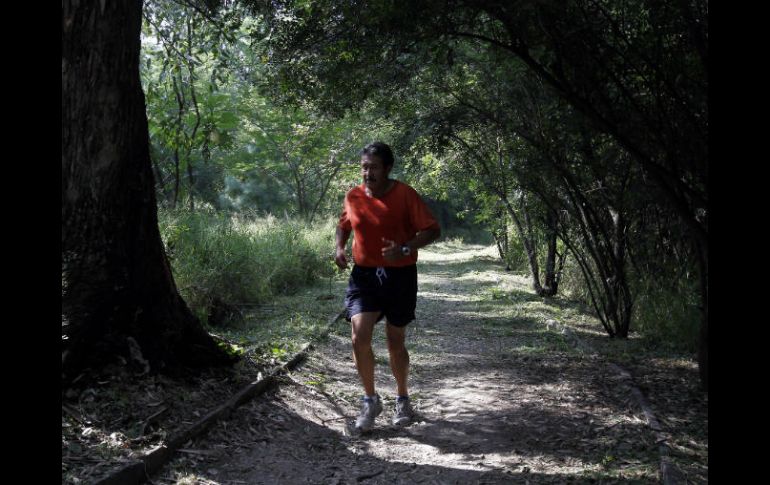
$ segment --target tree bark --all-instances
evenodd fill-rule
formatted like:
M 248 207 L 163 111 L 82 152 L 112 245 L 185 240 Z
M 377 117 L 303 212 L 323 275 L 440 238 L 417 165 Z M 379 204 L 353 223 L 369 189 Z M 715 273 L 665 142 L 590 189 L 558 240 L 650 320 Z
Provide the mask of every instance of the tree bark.
M 129 336 L 138 343 L 143 356 L 154 369 L 177 370 L 231 362 L 193 315 L 178 293 L 158 230 L 157 207 L 149 150 L 149 139 L 144 97 L 139 76 L 140 29 L 142 4 L 140 0 L 121 2 L 78 2 L 65 0 L 62 5 L 62 359 L 63 386 L 85 368 L 98 366 L 115 360 L 118 355 L 129 355 Z
M 701 318 L 699 333 L 698 350 L 699 373 L 702 389 L 708 393 L 708 257 L 707 248 L 699 247 L 698 252 L 700 276 Z
M 552 209 L 548 208 L 546 216 L 547 244 L 548 244 L 546 257 L 545 270 L 545 274 L 544 278 L 545 282 L 543 289 L 544 294 L 541 296 L 555 296 L 558 290 L 558 278 L 556 270 L 557 244 L 557 231 L 555 226 L 557 222 L 557 218 Z

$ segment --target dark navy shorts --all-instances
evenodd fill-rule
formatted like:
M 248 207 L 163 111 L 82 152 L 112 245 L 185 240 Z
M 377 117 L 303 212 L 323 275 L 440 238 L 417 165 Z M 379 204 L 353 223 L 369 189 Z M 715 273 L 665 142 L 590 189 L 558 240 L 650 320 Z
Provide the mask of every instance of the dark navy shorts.
M 388 323 L 402 328 L 415 319 L 415 314 L 417 290 L 417 273 L 416 264 L 402 267 L 365 267 L 354 265 L 349 280 L 345 301 L 347 311 L 346 320 L 350 321 L 352 316 L 364 312 L 380 312 L 377 321 L 381 320 L 383 316 L 387 318 Z

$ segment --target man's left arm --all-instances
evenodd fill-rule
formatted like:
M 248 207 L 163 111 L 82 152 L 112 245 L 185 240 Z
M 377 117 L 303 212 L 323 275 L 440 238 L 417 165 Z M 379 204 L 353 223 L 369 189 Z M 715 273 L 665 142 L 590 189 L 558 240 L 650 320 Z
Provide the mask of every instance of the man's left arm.
M 406 256 L 402 252 L 402 245 L 408 246 L 410 253 L 429 244 L 439 238 L 441 233 L 440 227 L 427 206 L 414 189 L 409 189 L 407 193 L 407 198 L 411 199 L 406 204 L 409 223 L 412 227 L 421 227 L 425 228 L 418 231 L 413 238 L 408 241 L 401 241 L 397 242 L 383 238 L 384 246 L 382 250 L 383 257 L 388 260 L 393 261 L 397 260 Z
M 410 252 L 428 245 L 440 237 L 441 232 L 439 227 L 430 228 L 419 231 L 412 239 L 403 244 L 410 248 Z M 382 253 L 384 258 L 390 261 L 394 261 L 404 257 L 401 250 L 401 245 L 392 240 L 390 240 L 383 238 L 384 248 L 383 246 Z
M 423 230 L 418 232 L 413 239 L 412 239 L 404 244 L 409 247 L 411 251 L 424 247 L 433 242 L 440 237 L 441 233 L 440 228 L 436 227 Z
M 433 242 L 440 237 L 441 233 L 440 227 L 438 223 L 427 205 L 415 190 L 411 189 L 408 196 L 412 199 L 407 205 L 410 225 L 415 228 L 420 228 L 413 238 L 408 241 L 400 242 L 409 247 L 411 252 L 421 248 Z

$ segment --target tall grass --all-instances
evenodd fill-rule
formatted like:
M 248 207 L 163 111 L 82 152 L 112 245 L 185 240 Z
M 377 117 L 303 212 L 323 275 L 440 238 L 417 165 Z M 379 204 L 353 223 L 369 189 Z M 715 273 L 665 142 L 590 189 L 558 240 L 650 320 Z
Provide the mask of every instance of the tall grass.
M 336 221 L 331 219 L 308 226 L 304 221 L 277 218 L 270 216 L 258 218 L 211 212 L 159 211 L 159 225 L 163 241 L 170 259 L 177 287 L 193 311 L 204 321 L 213 302 L 217 300 L 228 305 L 263 304 L 280 294 L 288 294 L 323 277 L 333 274 L 332 252 L 334 245 L 334 228 Z

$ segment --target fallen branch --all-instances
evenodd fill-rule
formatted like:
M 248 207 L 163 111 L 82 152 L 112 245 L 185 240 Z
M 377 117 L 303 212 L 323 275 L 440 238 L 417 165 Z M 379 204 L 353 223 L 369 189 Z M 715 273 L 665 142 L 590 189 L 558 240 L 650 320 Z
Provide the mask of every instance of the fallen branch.
M 645 416 L 648 425 L 655 435 L 660 457 L 660 468 L 661 482 L 666 485 L 681 483 L 683 474 L 670 459 L 670 446 L 662 427 L 653 412 L 651 407 L 642 393 L 635 384 L 630 373 L 615 363 L 610 362 L 608 366 L 618 373 L 617 379 L 625 381 L 631 392 L 633 398 L 641 408 Z M 547 328 L 561 333 L 572 346 L 591 354 L 595 353 L 591 346 L 583 341 L 568 327 L 555 320 L 549 320 L 545 322 Z M 609 428 L 620 423 L 615 423 L 606 427 Z
M 62 411 L 63 411 L 82 425 L 88 424 L 86 419 L 79 413 L 75 410 L 64 404 L 62 404 Z
M 221 405 L 211 411 L 187 428 L 170 435 L 167 441 L 145 455 L 138 461 L 125 465 L 117 471 L 95 482 L 95 485 L 133 485 L 149 480 L 149 476 L 158 471 L 166 462 L 172 458 L 175 451 L 179 451 L 188 441 L 202 434 L 216 422 L 227 418 L 236 408 L 264 392 L 278 381 L 278 376 L 285 373 L 304 359 L 311 348 L 311 344 L 307 344 L 287 362 L 272 369 L 268 375 L 249 384 Z M 330 318 L 324 333 L 329 331 L 335 322 L 344 314 L 344 310 Z
M 176 451 L 183 453 L 192 454 L 203 455 L 212 456 L 217 455 L 220 453 L 217 451 L 211 450 L 207 450 L 185 449 L 181 448 Z
M 367 479 L 373 478 L 383 473 L 385 469 L 381 469 L 378 471 L 373 473 L 362 475 L 360 475 L 356 477 L 356 481 L 360 482 Z
M 146 434 L 146 430 L 149 425 L 158 420 L 158 419 L 169 411 L 169 407 L 164 407 L 146 419 L 143 423 L 140 432 L 140 436 L 144 436 Z

